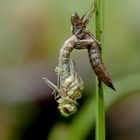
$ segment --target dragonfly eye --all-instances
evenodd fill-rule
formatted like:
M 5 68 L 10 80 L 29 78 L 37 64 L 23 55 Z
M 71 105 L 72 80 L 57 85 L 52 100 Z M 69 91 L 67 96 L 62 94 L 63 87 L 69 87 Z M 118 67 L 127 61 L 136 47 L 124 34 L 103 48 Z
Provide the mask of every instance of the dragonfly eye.
M 78 26 L 81 22 L 81 20 L 77 12 L 76 14 L 75 11 L 72 15 L 70 21 L 71 19 L 71 24 L 74 26 Z

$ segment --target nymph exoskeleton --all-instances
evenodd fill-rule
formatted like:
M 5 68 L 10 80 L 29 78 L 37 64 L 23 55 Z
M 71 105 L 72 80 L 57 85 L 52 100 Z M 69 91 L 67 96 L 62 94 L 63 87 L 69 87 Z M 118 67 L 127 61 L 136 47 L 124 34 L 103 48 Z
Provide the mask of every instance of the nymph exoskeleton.
M 86 29 L 87 24 L 89 23 L 92 16 L 96 7 L 95 7 L 93 3 L 91 7 L 82 17 L 81 19 L 78 14 L 79 13 L 73 13 L 71 17 L 72 31 L 73 34 L 79 39 L 79 43 L 74 47 L 77 49 L 83 49 L 87 48 L 88 50 L 89 58 L 91 66 L 98 78 L 102 81 L 108 86 L 114 90 L 116 89 L 114 87 L 112 81 L 108 73 L 107 72 L 102 59 L 101 54 L 100 56 L 99 46 L 101 43 L 95 38 L 93 34 L 92 34 L 88 31 Z M 85 45 L 84 47 L 83 43 L 81 46 L 81 42 L 83 39 L 90 40 L 90 42 L 92 38 L 93 42 L 89 45 Z

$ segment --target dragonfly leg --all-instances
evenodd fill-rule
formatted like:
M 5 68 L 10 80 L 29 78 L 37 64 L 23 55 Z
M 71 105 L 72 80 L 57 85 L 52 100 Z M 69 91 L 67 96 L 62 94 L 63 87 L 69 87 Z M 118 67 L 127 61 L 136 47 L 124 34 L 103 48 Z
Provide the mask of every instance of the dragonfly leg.
M 87 49 L 87 47 L 91 45 L 91 44 L 95 42 L 95 40 L 94 39 L 90 37 L 90 39 L 88 36 L 88 38 L 80 40 L 79 39 L 74 48 L 77 49 Z
M 91 36 L 95 41 L 98 45 L 101 45 L 103 41 L 103 37 L 102 35 L 101 41 L 97 40 L 95 36 L 91 33 L 90 34 Z
M 50 87 L 53 89 L 52 95 L 56 96 L 54 97 L 56 98 L 60 97 L 58 95 L 60 94 L 56 94 L 60 92 L 59 91 L 58 87 L 45 77 L 43 77 L 44 82 Z
M 95 12 L 95 7 L 96 9 L 95 3 L 93 3 L 90 8 L 91 9 L 87 9 L 89 10 L 83 15 L 81 19 L 82 23 L 86 26 L 90 21 L 94 12 Z

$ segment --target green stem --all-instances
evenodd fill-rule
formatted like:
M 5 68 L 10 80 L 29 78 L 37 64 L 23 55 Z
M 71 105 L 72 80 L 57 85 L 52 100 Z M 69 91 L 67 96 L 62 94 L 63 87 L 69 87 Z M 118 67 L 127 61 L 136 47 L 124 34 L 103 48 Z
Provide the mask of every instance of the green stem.
M 105 140 L 105 112 L 104 101 L 104 97 L 102 83 L 97 77 L 96 80 L 96 84 L 97 82 L 96 87 L 96 140 Z M 101 38 L 102 38 L 103 22 L 103 1 L 105 0 L 95 0 L 96 10 L 95 20 L 96 35 L 97 40 L 101 41 L 102 42 Z M 99 46 L 100 53 L 102 54 L 102 46 L 103 45 Z

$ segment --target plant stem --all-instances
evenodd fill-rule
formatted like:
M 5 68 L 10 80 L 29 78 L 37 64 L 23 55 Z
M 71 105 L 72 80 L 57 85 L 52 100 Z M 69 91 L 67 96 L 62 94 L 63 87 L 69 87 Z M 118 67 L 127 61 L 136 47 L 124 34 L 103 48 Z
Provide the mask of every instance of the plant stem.
M 96 140 L 105 140 L 105 114 L 104 101 L 104 97 L 102 84 L 101 79 L 100 81 L 97 77 L 96 79 Z M 97 40 L 101 41 L 102 43 L 102 41 L 101 37 L 102 39 L 103 23 L 103 1 L 105 0 L 95 0 L 96 11 L 95 20 L 96 36 Z M 100 45 L 99 48 L 101 55 L 102 53 L 102 45 Z

